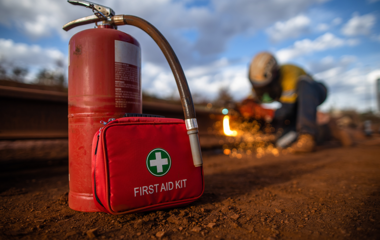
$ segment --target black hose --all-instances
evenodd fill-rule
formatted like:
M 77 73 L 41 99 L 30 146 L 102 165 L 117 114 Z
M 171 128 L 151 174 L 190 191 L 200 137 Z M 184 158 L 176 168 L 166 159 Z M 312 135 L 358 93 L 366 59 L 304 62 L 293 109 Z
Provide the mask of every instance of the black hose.
M 125 24 L 134 26 L 139 28 L 148 34 L 158 45 L 165 56 L 169 64 L 175 78 L 178 89 L 180 96 L 185 119 L 197 118 L 196 116 L 192 98 L 184 72 L 180 63 L 175 53 L 170 45 L 164 36 L 151 24 L 145 20 L 141 18 L 135 16 L 127 15 L 123 15 L 123 19 Z

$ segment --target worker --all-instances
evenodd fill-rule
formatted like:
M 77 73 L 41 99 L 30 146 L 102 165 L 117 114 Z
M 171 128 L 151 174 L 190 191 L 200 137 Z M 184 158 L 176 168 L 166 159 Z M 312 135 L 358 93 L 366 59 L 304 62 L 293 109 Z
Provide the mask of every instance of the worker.
M 253 88 L 253 98 L 248 98 L 242 102 L 239 109 L 242 115 L 246 117 L 262 118 L 280 125 L 284 128 L 293 129 L 297 132 L 298 139 L 289 147 L 290 152 L 297 153 L 304 153 L 314 151 L 316 144 L 317 128 L 317 107 L 324 102 L 327 96 L 327 89 L 325 85 L 320 82 L 316 81 L 303 69 L 295 65 L 287 64 L 279 66 L 275 58 L 271 53 L 265 52 L 259 52 L 253 59 L 249 68 L 249 80 Z M 275 110 L 262 108 L 258 103 L 272 102 L 277 101 L 281 103 L 281 107 Z

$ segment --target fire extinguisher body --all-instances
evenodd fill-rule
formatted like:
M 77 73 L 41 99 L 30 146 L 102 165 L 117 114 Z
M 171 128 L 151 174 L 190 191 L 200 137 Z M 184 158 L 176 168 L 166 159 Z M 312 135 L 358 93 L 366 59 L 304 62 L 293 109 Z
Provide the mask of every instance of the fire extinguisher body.
M 68 104 L 69 134 L 69 207 L 76 211 L 94 212 L 98 210 L 93 201 L 91 177 L 91 147 L 93 135 L 103 126 L 99 121 L 106 121 L 110 118 L 120 118 L 126 113 L 142 113 L 141 74 L 141 52 L 139 43 L 131 36 L 123 32 L 102 26 L 102 28 L 84 30 L 74 35 L 69 42 Z

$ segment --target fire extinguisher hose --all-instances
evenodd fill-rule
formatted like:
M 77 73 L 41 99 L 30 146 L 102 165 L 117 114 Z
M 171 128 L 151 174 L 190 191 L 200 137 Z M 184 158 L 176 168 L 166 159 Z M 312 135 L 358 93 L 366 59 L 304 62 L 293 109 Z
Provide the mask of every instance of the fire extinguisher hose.
M 194 166 L 202 166 L 202 158 L 201 151 L 198 134 L 198 126 L 194 107 L 192 98 L 184 72 L 180 63 L 175 53 L 170 45 L 164 36 L 151 24 L 145 20 L 141 18 L 135 16 L 127 15 L 116 15 L 118 16 L 113 16 L 113 20 L 116 25 L 131 25 L 141 29 L 149 35 L 157 44 L 163 53 L 166 58 L 173 73 L 179 92 L 181 100 L 183 110 L 185 118 L 185 122 L 190 142 Z

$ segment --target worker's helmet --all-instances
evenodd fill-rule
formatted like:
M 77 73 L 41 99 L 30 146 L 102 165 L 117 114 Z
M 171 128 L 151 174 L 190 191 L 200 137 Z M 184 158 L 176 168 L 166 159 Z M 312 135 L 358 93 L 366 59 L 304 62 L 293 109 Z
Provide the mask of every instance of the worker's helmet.
M 250 65 L 249 70 L 249 79 L 253 86 L 254 87 L 259 87 L 264 86 L 268 84 L 273 80 L 273 76 L 274 74 L 278 69 L 277 61 L 273 55 L 267 52 L 259 52 L 253 59 Z

